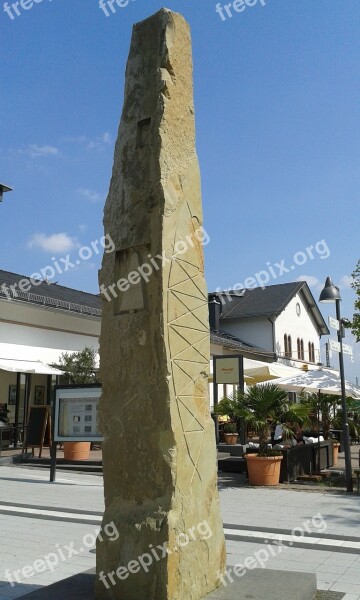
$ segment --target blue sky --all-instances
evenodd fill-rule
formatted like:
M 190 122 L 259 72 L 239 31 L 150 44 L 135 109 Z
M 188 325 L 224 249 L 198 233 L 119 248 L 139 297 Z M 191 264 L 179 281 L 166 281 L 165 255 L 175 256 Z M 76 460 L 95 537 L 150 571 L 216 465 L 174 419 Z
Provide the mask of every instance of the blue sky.
M 229 287 L 281 261 L 296 268 L 268 283 L 280 283 L 306 276 L 316 298 L 327 274 L 342 286 L 343 314 L 352 316 L 354 295 L 349 286 L 349 276 L 358 261 L 360 161 L 359 74 L 360 4 L 352 0 L 334 3 L 327 0 L 265 0 L 221 20 L 213 0 L 169 0 L 165 6 L 183 13 L 192 26 L 197 142 L 202 175 L 204 224 L 211 239 L 205 250 L 208 288 Z M 132 25 L 163 6 L 157 0 L 132 0 L 107 18 L 96 0 L 42 0 L 17 16 L 12 8 L 12 20 L 4 10 L 0 0 L 1 64 L 0 180 L 14 187 L 1 207 L 1 268 L 28 275 L 52 263 L 50 257 L 62 257 L 101 237 L 103 206 L 110 180 L 114 147 L 122 104 L 125 65 L 128 54 Z M 59 283 L 97 293 L 97 270 L 101 256 L 95 256 L 56 278 Z M 294 256 L 324 240 L 330 252 L 313 252 L 314 258 L 295 266 Z M 352 365 L 346 358 L 346 371 L 351 379 L 360 374 L 359 351 L 355 347 L 356 359 Z M 325 317 L 335 309 L 323 309 Z

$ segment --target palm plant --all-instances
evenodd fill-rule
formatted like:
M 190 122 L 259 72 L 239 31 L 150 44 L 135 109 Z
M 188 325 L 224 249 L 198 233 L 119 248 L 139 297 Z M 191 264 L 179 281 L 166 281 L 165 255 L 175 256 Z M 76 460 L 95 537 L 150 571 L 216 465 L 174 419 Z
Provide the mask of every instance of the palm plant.
M 349 433 L 351 438 L 358 438 L 360 435 L 360 425 L 356 419 L 356 415 L 353 417 L 349 415 L 348 418 L 349 429 Z M 333 420 L 333 425 L 334 429 L 343 429 L 343 413 L 342 409 L 338 409 Z
M 303 424 L 308 414 L 309 409 L 307 404 L 289 404 L 288 392 L 271 383 L 265 385 L 249 387 L 245 392 L 238 392 L 230 398 L 224 398 L 217 406 L 215 410 L 216 414 L 225 416 L 226 415 L 233 419 L 237 419 L 241 418 L 257 432 L 259 437 L 259 455 L 266 455 L 269 427 L 273 424 L 279 421 Z M 288 427 L 283 426 L 285 435 L 291 431 Z
M 338 397 L 333 395 L 321 393 L 313 393 L 308 396 L 307 400 L 310 408 L 309 420 L 312 429 L 318 430 L 321 422 L 324 438 L 326 440 L 330 439 L 330 429 L 332 425 L 333 415 L 337 405 L 341 401 Z
M 341 405 L 341 397 L 332 395 L 313 393 L 308 396 L 308 401 L 310 409 L 309 418 L 311 425 L 313 429 L 318 429 L 321 423 L 325 441 L 330 438 L 330 429 L 332 428 L 341 430 L 343 427 L 343 413 L 341 408 L 337 408 Z M 346 399 L 349 413 L 348 419 L 349 427 L 349 432 L 351 437 L 358 437 L 360 434 L 360 425 L 357 420 L 357 416 L 359 415 L 358 402 L 350 397 Z

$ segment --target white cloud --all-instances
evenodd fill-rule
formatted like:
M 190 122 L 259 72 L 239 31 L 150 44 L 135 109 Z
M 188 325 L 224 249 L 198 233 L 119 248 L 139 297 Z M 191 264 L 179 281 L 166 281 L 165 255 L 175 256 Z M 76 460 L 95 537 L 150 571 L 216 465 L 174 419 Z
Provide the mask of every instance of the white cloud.
M 102 149 L 106 145 L 112 145 L 112 139 L 109 132 L 105 132 L 99 136 L 92 138 L 88 136 L 83 135 L 74 137 L 72 136 L 64 137 L 61 141 L 65 143 L 72 143 L 79 144 L 83 146 L 89 150 L 98 149 Z
M 25 154 L 33 158 L 48 156 L 55 156 L 59 154 L 58 148 L 49 145 L 39 146 L 35 144 L 31 144 L 24 148 L 17 151 L 21 154 Z
M 103 134 L 103 143 L 111 145 L 112 143 L 112 139 L 108 131 Z
M 353 279 L 352 277 L 348 275 L 344 275 L 340 280 L 340 288 L 342 289 L 347 288 L 351 288 L 351 284 L 353 283 Z
M 79 246 L 79 245 L 76 239 L 71 237 L 66 233 L 58 233 L 52 234 L 48 236 L 43 233 L 37 233 L 32 236 L 28 243 L 28 246 L 30 249 L 37 248 L 49 253 L 58 253 L 67 252 Z
M 83 188 L 81 188 L 77 190 L 80 195 L 85 199 L 92 203 L 94 203 L 99 202 L 103 200 L 103 196 L 99 194 L 99 193 L 89 189 Z
M 323 290 L 324 285 L 317 277 L 310 275 L 305 275 L 305 274 L 300 276 L 295 280 L 298 281 L 305 281 L 308 283 L 309 287 L 311 287 L 319 291 Z

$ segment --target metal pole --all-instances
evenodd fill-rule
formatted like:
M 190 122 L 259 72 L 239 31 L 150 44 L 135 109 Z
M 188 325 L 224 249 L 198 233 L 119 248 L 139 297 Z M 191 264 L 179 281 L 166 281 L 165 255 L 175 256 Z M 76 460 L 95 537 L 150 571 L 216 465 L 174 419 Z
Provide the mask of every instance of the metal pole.
M 340 344 L 339 361 L 341 384 L 341 394 L 343 418 L 343 432 L 344 442 L 345 462 L 346 482 L 347 492 L 353 492 L 352 471 L 351 459 L 350 442 L 349 427 L 347 410 L 346 395 L 344 370 L 342 326 L 341 321 L 340 300 L 336 299 L 336 317 L 339 322 L 338 340 Z
M 213 397 L 214 411 L 218 403 L 218 387 L 216 379 L 216 359 L 217 358 L 213 357 Z M 215 425 L 215 429 L 216 443 L 219 444 L 219 428 L 218 415 L 214 414 Z
M 245 386 L 244 383 L 244 359 L 243 355 L 239 355 L 239 376 L 240 374 L 239 388 L 238 388 L 241 393 L 244 393 Z M 240 422 L 240 444 L 245 445 L 246 441 L 246 428 L 245 419 L 241 417 Z
M 320 435 L 320 409 L 321 395 L 321 391 L 320 388 L 318 393 L 317 410 L 317 416 L 318 436 L 318 450 L 317 469 L 317 473 L 320 474 L 321 468 L 321 461 L 320 454 L 321 450 Z

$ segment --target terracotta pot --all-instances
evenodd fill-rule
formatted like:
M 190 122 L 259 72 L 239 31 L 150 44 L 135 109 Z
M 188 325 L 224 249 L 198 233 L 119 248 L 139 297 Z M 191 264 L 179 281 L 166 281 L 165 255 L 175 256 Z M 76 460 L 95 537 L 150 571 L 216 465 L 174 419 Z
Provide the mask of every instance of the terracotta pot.
M 264 486 L 275 486 L 279 484 L 280 476 L 280 471 L 282 456 L 264 457 L 260 457 L 255 454 L 246 454 L 244 456 L 247 462 L 249 481 L 251 485 Z
M 88 460 L 90 455 L 90 446 L 91 446 L 90 442 L 64 442 L 64 459 L 71 461 Z
M 238 435 L 237 433 L 224 433 L 225 443 L 228 445 L 236 445 L 237 441 Z
M 338 443 L 334 443 L 333 446 L 333 461 L 334 465 L 336 465 L 338 461 L 338 453 L 339 455 L 340 444 Z

